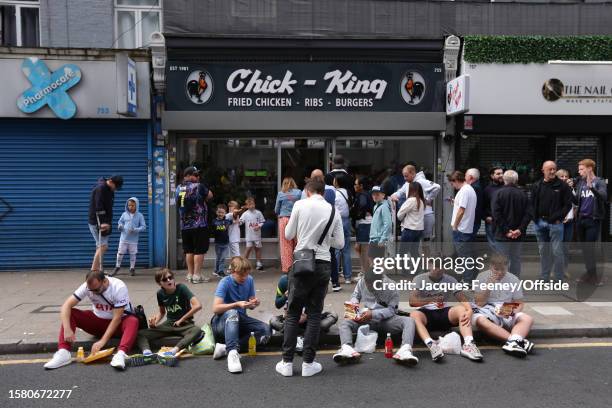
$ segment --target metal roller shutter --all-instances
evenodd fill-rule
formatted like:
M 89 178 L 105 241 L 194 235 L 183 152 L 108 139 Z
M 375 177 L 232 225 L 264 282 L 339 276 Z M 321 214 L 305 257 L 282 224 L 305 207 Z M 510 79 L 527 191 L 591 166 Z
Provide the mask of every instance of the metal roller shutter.
M 87 226 L 89 195 L 99 177 L 120 174 L 124 177 L 124 188 L 116 193 L 113 214 L 113 231 L 108 252 L 104 258 L 106 270 L 114 265 L 119 237 L 116 226 L 129 196 L 136 196 L 140 201 L 140 209 L 149 227 L 147 190 L 148 162 L 147 137 L 147 121 L 58 120 L 2 120 L 0 124 L 0 270 L 38 268 L 90 267 L 95 245 Z M 148 232 L 140 233 L 138 266 L 149 265 L 149 251 Z

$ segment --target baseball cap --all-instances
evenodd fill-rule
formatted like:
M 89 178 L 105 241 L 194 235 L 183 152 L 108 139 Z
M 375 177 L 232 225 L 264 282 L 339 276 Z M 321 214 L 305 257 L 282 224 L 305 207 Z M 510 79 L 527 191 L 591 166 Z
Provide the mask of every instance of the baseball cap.
M 183 173 L 183 176 L 199 175 L 200 171 L 199 169 L 194 166 L 190 166 L 185 169 Z
M 371 193 L 375 193 L 377 192 L 385 194 L 384 193 L 384 192 L 381 187 L 382 186 L 376 186 L 372 187 Z
M 119 191 L 122 187 L 123 183 L 123 177 L 120 175 L 112 175 L 110 178 L 111 181 L 115 184 L 115 188 Z

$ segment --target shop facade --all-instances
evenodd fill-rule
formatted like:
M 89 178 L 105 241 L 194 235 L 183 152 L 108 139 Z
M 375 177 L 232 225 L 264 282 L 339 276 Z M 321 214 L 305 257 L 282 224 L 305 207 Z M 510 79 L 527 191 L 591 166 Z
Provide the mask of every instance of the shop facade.
M 6 76 L 0 101 L 0 239 L 0 270 L 77 267 L 89 267 L 96 247 L 87 225 L 88 204 L 91 190 L 99 177 L 119 174 L 124 177 L 124 188 L 116 194 L 113 212 L 113 232 L 105 261 L 108 270 L 114 262 L 119 236 L 115 225 L 124 210 L 127 197 L 136 196 L 140 201 L 140 209 L 150 227 L 155 222 L 155 213 L 151 197 L 151 133 L 150 62 L 146 52 L 135 52 L 130 56 L 112 51 L 43 49 L 37 50 L 5 49 L 0 56 L 0 71 Z M 154 265 L 155 233 L 150 229 L 140 235 L 138 266 Z M 160 241 L 163 249 L 163 237 L 157 237 Z
M 263 228 L 264 258 L 278 259 L 278 235 L 274 205 L 283 177 L 292 177 L 300 189 L 314 168 L 329 171 L 331 158 L 336 154 L 343 154 L 351 174 L 368 176 L 375 184 L 394 174 L 401 178 L 401 164 L 414 160 L 432 177 L 437 177 L 438 139 L 446 127 L 444 108 L 444 67 L 442 63 L 443 41 L 339 41 L 188 39 L 170 36 L 167 41 L 165 108 L 162 114 L 162 129 L 167 132 L 169 145 L 169 225 L 168 242 L 170 267 L 181 266 L 183 256 L 177 229 L 177 212 L 171 195 L 182 179 L 182 170 L 191 165 L 201 168 L 206 182 L 215 195 L 208 208 L 233 200 L 242 202 L 251 195 L 267 220 Z
M 457 116 L 456 161 L 458 168 L 478 167 L 482 176 L 488 183 L 488 170 L 494 166 L 517 170 L 519 176 L 519 185 L 528 191 L 534 182 L 542 178 L 541 167 L 545 160 L 555 160 L 558 168 L 568 170 L 571 177 L 578 177 L 578 162 L 588 157 L 597 163 L 596 174 L 607 180 L 610 174 L 610 141 L 612 137 L 612 75 L 609 65 L 585 62 L 576 64 L 560 62 L 556 63 L 540 64 L 480 64 L 463 62 L 462 78 L 469 77 L 468 82 L 455 81 L 454 86 L 465 86 L 467 98 L 465 112 Z M 603 224 L 602 239 L 610 240 L 612 218 L 609 222 Z M 533 231 L 531 225 L 527 233 Z

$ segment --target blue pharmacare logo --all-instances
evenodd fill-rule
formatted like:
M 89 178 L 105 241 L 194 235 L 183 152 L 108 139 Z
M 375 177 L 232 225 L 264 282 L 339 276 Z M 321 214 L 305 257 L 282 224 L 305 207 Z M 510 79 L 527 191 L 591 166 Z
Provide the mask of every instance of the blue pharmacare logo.
M 59 118 L 66 119 L 72 118 L 76 114 L 77 106 L 66 91 L 72 87 L 80 81 L 82 76 L 81 71 L 75 64 L 68 64 L 64 65 L 54 72 L 52 74 L 44 62 L 35 57 L 31 57 L 24 60 L 22 64 L 22 71 L 33 86 L 26 91 L 17 99 L 17 105 L 22 112 L 27 113 L 32 113 L 47 105 Z

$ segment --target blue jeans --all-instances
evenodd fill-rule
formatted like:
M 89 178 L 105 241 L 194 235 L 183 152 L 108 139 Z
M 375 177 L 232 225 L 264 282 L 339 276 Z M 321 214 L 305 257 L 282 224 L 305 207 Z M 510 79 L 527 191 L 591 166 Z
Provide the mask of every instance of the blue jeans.
M 407 251 L 411 257 L 419 257 L 420 253 L 419 249 L 421 240 L 423 236 L 423 230 L 419 230 L 403 229 L 401 233 L 402 252 Z
M 346 279 L 350 279 L 352 275 L 352 269 L 350 249 L 351 249 L 351 244 L 350 240 L 351 236 L 351 228 L 350 219 L 347 217 L 342 217 L 343 230 L 345 243 L 343 249 L 336 249 L 337 270 L 338 272 L 339 268 L 340 262 L 342 262 L 343 270 L 343 274 Z
M 261 321 L 250 317 L 243 313 L 239 313 L 237 309 L 231 309 L 220 315 L 215 315 L 212 320 L 211 324 L 215 340 L 220 343 L 225 343 L 227 352 L 234 350 L 240 351 L 240 347 L 248 348 L 248 341 L 251 333 L 253 331 L 258 345 L 265 344 L 269 341 L 271 334 L 270 327 Z
M 473 240 L 473 234 L 460 232 L 461 231 L 453 231 L 452 234 L 453 241 L 456 253 L 458 258 L 474 258 L 473 253 L 474 253 L 473 248 L 474 245 Z M 465 268 L 462 281 L 467 283 L 471 283 L 475 276 L 474 269 L 473 267 L 469 268 Z
M 573 219 L 563 224 L 564 226 L 563 237 L 565 257 L 564 261 L 565 263 L 565 268 L 567 269 L 569 262 L 569 247 L 568 243 L 573 241 L 574 229 L 574 221 Z
M 555 280 L 563 280 L 565 267 L 565 254 L 563 241 L 564 223 L 550 224 L 542 219 L 538 219 L 535 224 L 535 228 L 539 251 L 541 259 L 541 271 L 540 278 L 544 280 L 549 280 L 554 264 L 554 276 Z
M 495 226 L 493 223 L 489 224 L 485 223 L 485 229 L 487 241 L 490 247 L 493 251 L 499 251 L 499 248 L 497 247 L 498 243 L 495 238 Z
M 216 256 L 215 267 L 215 273 L 224 273 L 225 259 L 227 255 L 229 247 L 229 244 L 219 244 L 215 243 L 215 252 Z
M 522 242 L 521 240 L 515 240 L 511 241 L 496 241 L 496 249 L 509 259 L 509 272 L 513 274 L 517 277 L 520 277 L 521 271 L 521 264 Z

